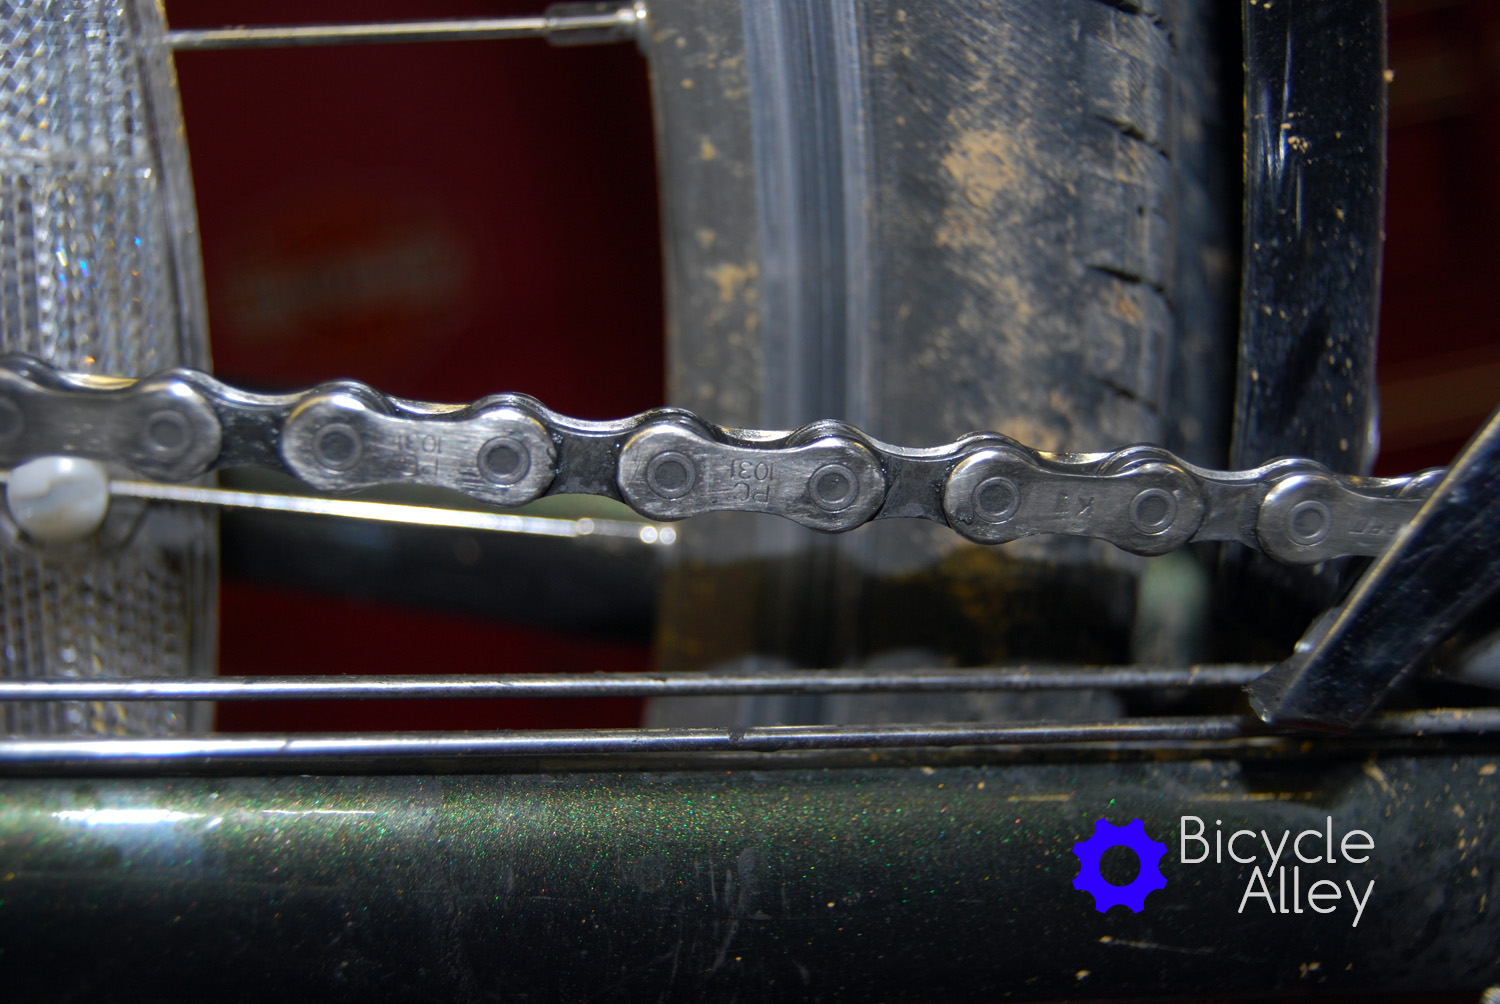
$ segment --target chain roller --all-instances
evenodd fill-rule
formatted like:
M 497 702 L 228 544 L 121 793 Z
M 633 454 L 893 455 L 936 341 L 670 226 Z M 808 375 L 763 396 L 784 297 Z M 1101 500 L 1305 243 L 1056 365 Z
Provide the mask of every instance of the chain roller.
M 1111 453 L 1049 455 L 996 434 L 972 435 L 944 446 L 916 449 L 881 444 L 842 422 L 824 421 L 789 434 L 721 428 L 680 409 L 660 409 L 613 422 L 585 422 L 557 414 L 524 395 L 497 395 L 466 406 L 437 405 L 391 397 L 356 382 L 338 382 L 296 395 L 260 395 L 236 389 L 198 371 L 178 370 L 136 381 L 64 373 L 27 357 L 0 358 L 0 467 L 47 455 L 80 456 L 122 466 L 149 480 L 180 481 L 236 465 L 281 468 L 318 490 L 340 492 L 383 485 L 418 484 L 454 489 L 484 503 L 515 507 L 549 494 L 580 493 L 617 497 L 650 519 L 673 520 L 711 511 L 736 510 L 776 514 L 818 530 L 841 533 L 878 518 L 913 517 L 944 523 L 969 540 L 993 545 L 1044 532 L 1096 537 L 1133 553 L 1154 556 L 1202 540 L 1236 541 L 1287 563 L 1311 564 L 1342 556 L 1379 554 L 1414 517 L 1443 471 L 1391 479 L 1347 478 L 1307 459 L 1278 460 L 1253 470 L 1226 472 L 1199 468 L 1154 445 L 1131 446 Z

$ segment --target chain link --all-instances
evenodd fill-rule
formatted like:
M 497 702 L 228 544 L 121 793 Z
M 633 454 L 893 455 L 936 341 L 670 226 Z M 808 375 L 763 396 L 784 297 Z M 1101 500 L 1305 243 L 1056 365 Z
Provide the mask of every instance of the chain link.
M 1308 459 L 1281 459 L 1246 472 L 1201 469 L 1154 445 L 1132 446 L 1109 453 L 1054 454 L 1037 451 L 999 434 L 976 434 L 930 449 L 884 444 L 841 422 L 821 421 L 790 433 L 725 429 L 681 409 L 663 408 L 618 421 L 596 422 L 563 417 L 524 395 L 502 394 L 457 407 L 394 398 L 355 382 L 330 383 L 293 396 L 241 391 L 197 370 L 174 370 L 136 381 L 62 372 L 28 357 L 0 357 L 0 466 L 10 467 L 35 457 L 62 454 L 120 464 L 149 479 L 181 482 L 221 468 L 252 466 L 282 469 L 318 490 L 339 492 L 392 484 L 418 484 L 454 489 L 487 504 L 516 507 L 546 495 L 576 493 L 615 497 L 651 519 L 674 520 L 711 511 L 736 510 L 777 514 L 817 530 L 842 533 L 877 518 L 924 518 L 946 525 L 971 541 L 994 544 L 1046 532 L 1099 538 L 1136 554 L 1156 556 L 1194 541 L 1236 541 L 1286 563 L 1311 564 L 1342 556 L 1377 556 L 1413 517 L 1444 471 L 1380 480 L 1339 475 Z

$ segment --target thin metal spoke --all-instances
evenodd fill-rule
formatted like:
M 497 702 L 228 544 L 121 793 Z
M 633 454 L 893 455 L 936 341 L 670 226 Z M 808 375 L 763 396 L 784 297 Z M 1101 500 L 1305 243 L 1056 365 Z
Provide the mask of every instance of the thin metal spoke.
M 111 496 L 172 503 L 334 517 L 423 526 L 564 538 L 604 537 L 635 540 L 650 545 L 670 545 L 676 541 L 676 531 L 672 527 L 650 522 L 611 519 L 546 517 L 310 496 L 236 491 L 209 487 L 128 481 L 111 481 Z
M 116 763 L 145 760 L 346 758 L 461 755 L 516 756 L 641 753 L 765 752 L 822 749 L 1114 741 L 1206 740 L 1235 738 L 1256 727 L 1252 719 L 1225 716 L 1190 719 L 1145 719 L 1090 723 L 1028 723 L 997 725 L 953 724 L 868 726 L 776 726 L 735 729 L 724 728 L 442 732 L 288 736 L 214 736 L 180 739 L 21 739 L 0 742 L 0 764 L 53 763 L 106 760 Z
M 221 761 L 281 762 L 466 756 L 553 756 L 670 753 L 769 752 L 813 750 L 1150 742 L 1206 742 L 1274 736 L 1279 733 L 1249 716 L 1203 716 L 1197 717 L 1128 719 L 1105 722 L 843 726 L 824 725 L 727 728 L 392 733 L 290 736 L 213 736 L 178 739 L 103 739 L 81 738 L 15 739 L 0 742 L 0 767 L 114 766 Z M 1395 713 L 1375 717 L 1362 734 L 1385 737 L 1493 734 L 1500 731 L 1500 707 Z
M 548 31 L 545 17 L 502 18 L 374 23 L 229 28 L 169 31 L 165 36 L 168 46 L 176 51 L 288 47 L 440 41 L 490 40 L 541 37 Z
M 31 700 L 145 701 L 152 700 L 264 701 L 269 700 L 539 698 L 717 696 L 777 694 L 845 694 L 891 692 L 945 692 L 1245 686 L 1270 666 L 1252 665 L 1209 665 L 1178 668 L 1127 666 L 1025 666 L 969 669 L 923 669 L 903 671 L 797 670 L 740 675 L 603 673 L 574 674 L 312 676 L 109 679 L 0 679 L 0 701 Z
M 549 8 L 542 16 L 456 19 L 373 23 L 248 27 L 242 26 L 213 29 L 172 30 L 165 34 L 166 45 L 175 51 L 292 47 L 544 38 L 556 44 L 585 44 L 634 41 L 646 17 L 644 5 L 560 4 Z

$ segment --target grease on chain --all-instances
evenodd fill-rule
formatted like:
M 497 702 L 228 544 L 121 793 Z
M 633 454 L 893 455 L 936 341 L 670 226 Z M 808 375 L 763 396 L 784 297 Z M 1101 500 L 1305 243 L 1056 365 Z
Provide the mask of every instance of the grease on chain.
M 1415 515 L 1444 472 L 1389 479 L 1342 477 L 1307 459 L 1280 460 L 1246 472 L 1202 469 L 1154 446 L 1132 446 L 1110 453 L 1058 455 L 1039 452 L 998 434 L 973 435 L 943 446 L 913 449 L 883 444 L 840 422 L 820 422 L 790 433 L 724 429 L 680 409 L 660 409 L 617 421 L 593 422 L 562 417 L 525 395 L 498 395 L 457 407 L 392 398 L 359 383 L 338 381 L 294 396 L 257 394 L 231 387 L 200 371 L 175 370 L 137 381 L 66 373 L 26 357 L 0 358 L 0 466 L 10 467 L 43 454 L 81 456 L 120 465 L 145 478 L 177 482 L 236 465 L 280 468 L 322 491 L 341 491 L 403 483 L 451 488 L 484 503 L 516 507 L 548 494 L 581 493 L 615 497 L 651 519 L 672 520 L 710 511 L 737 510 L 776 514 L 818 530 L 841 533 L 878 518 L 926 518 L 946 525 L 973 542 L 1000 543 L 1044 532 L 1095 537 L 1137 554 L 1156 555 L 1198 540 L 1236 541 L 1285 562 L 1308 564 L 1348 555 L 1377 556 Z

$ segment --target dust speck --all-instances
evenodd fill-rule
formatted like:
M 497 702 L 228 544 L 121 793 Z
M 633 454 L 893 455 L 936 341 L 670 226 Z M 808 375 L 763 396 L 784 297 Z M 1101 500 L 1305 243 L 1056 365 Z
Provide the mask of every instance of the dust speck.
M 707 270 L 708 278 L 717 285 L 721 303 L 731 303 L 746 284 L 758 277 L 758 268 L 755 264 L 741 265 L 730 263 L 723 263 Z
M 1366 775 L 1375 780 L 1382 790 L 1388 795 L 1394 795 L 1394 792 L 1382 770 L 1372 761 L 1364 764 L 1363 771 Z
M 976 207 L 989 208 L 1000 191 L 1017 185 L 1018 175 L 1013 138 L 1004 132 L 992 129 L 973 129 L 958 136 L 941 162 L 948 174 L 960 185 L 967 200 Z

